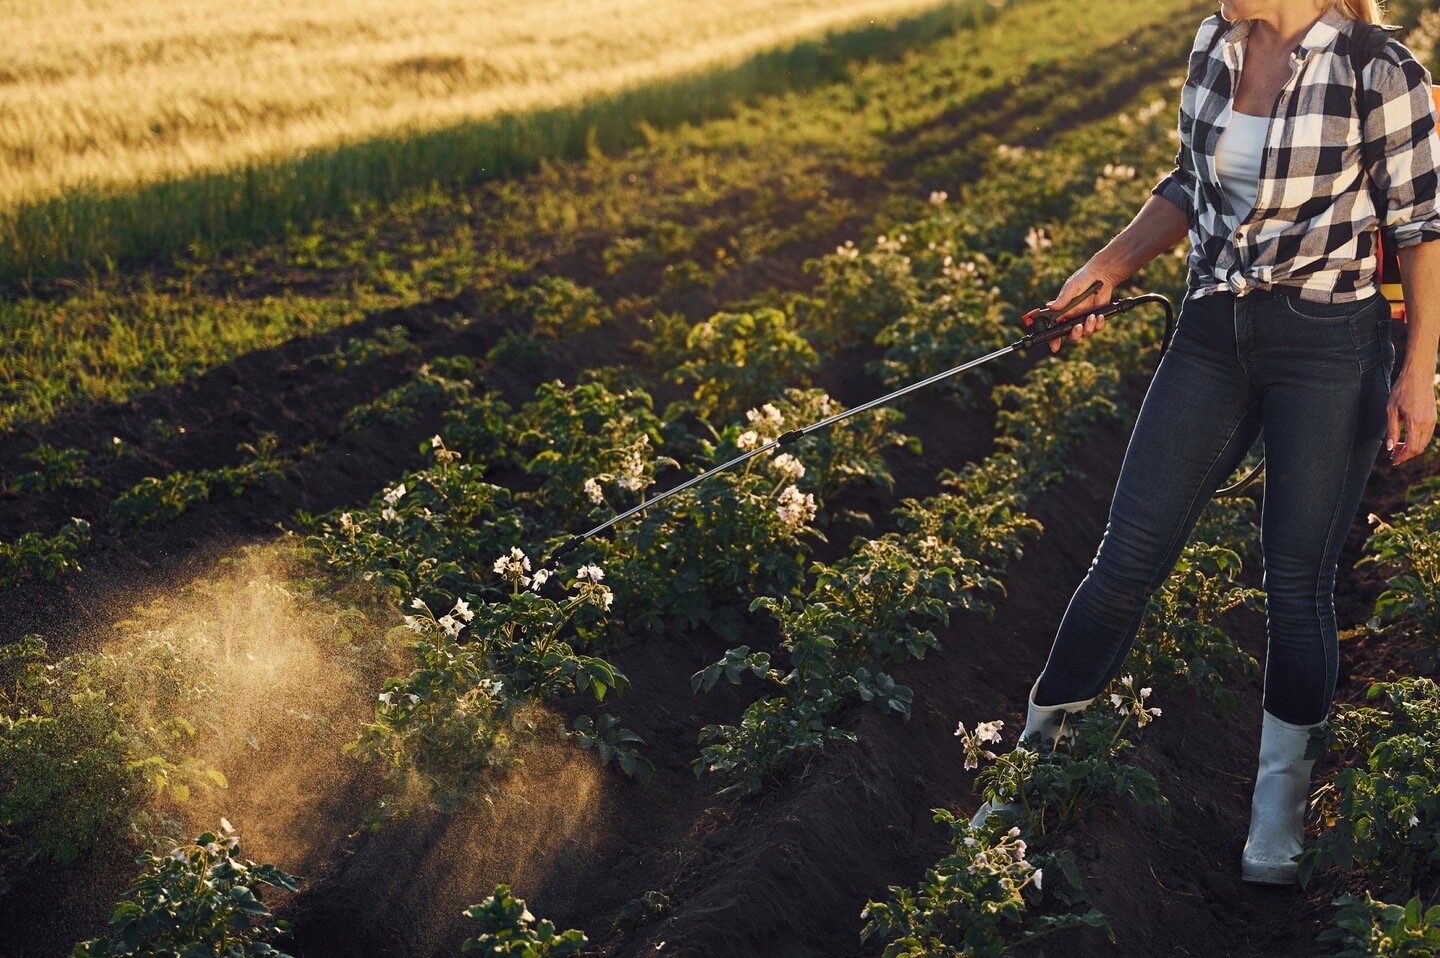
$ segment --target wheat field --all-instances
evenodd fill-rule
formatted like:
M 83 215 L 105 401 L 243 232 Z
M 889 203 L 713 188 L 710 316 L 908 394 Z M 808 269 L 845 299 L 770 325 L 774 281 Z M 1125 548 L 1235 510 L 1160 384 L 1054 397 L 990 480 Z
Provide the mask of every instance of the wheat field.
M 937 5 L 935 0 L 670 0 L 323 0 L 307 4 L 268 0 L 0 0 L 0 207 L 57 196 L 72 186 L 125 185 L 299 153 L 309 149 L 563 103 L 737 60 L 756 51 L 869 20 L 883 21 Z

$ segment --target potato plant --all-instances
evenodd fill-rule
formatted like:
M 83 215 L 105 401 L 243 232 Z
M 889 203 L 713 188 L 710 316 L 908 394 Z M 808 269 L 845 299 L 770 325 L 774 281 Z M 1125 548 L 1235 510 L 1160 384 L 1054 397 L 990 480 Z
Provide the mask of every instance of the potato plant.
M 897 430 L 905 415 L 897 409 L 884 407 L 853 415 L 770 452 L 767 466 L 775 476 L 790 476 L 803 491 L 814 494 L 819 508 L 824 509 L 843 489 L 866 484 L 893 488 L 893 479 L 884 453 L 901 447 L 918 456 L 921 450 L 919 440 Z M 743 424 L 737 421 L 718 434 L 712 432 L 719 445 L 716 457 L 720 461 L 778 438 L 784 433 L 819 422 L 845 412 L 845 407 L 822 389 L 790 387 L 762 406 L 746 411 Z
M 843 652 L 846 659 L 863 663 L 902 664 L 914 659 L 923 659 L 927 651 L 939 649 L 939 642 L 926 626 L 947 623 L 958 593 L 971 586 L 945 565 L 927 563 L 905 540 L 892 534 L 879 539 L 864 540 L 851 554 L 831 565 L 817 564 L 812 570 L 816 579 L 806 601 L 844 608 L 849 630 Z M 763 606 L 775 614 L 775 600 L 762 599 Z
M 480 572 L 495 554 L 520 542 L 530 526 L 508 489 L 482 481 L 483 466 L 460 461 L 460 455 L 448 449 L 437 435 L 426 445 L 433 461 L 429 468 L 406 474 L 401 481 L 377 494 L 367 506 L 318 516 L 297 513 L 297 525 L 311 556 L 335 577 L 348 577 L 368 582 L 394 602 L 406 595 L 458 594 L 472 588 L 498 596 L 499 590 Z
M 602 714 L 597 717 L 582 714 L 576 718 L 571 728 L 571 740 L 583 748 L 595 748 L 603 766 L 608 765 L 613 758 L 622 772 L 644 783 L 648 782 L 654 771 L 654 763 L 640 753 L 635 746 L 644 744 L 644 739 L 635 732 L 620 725 L 618 717 L 608 714 Z
M 774 394 L 777 384 L 804 384 L 819 361 L 815 351 L 797 330 L 791 316 L 773 307 L 742 313 L 719 313 L 691 328 L 687 335 L 684 361 L 667 373 L 667 378 L 681 385 L 694 385 L 691 399 L 685 405 L 704 418 L 722 421 L 738 416 L 741 411 L 764 401 Z
M 1327 741 L 1332 749 L 1357 756 L 1357 763 L 1342 768 L 1332 781 L 1316 790 L 1313 801 L 1325 829 L 1300 855 L 1300 879 L 1307 882 L 1315 869 L 1328 866 L 1359 870 L 1384 892 L 1409 888 L 1411 883 L 1434 872 L 1440 853 L 1440 758 L 1434 746 L 1435 731 L 1440 725 L 1440 687 L 1430 678 L 1411 677 L 1392 682 L 1373 683 L 1365 698 L 1378 706 L 1342 707 L 1332 716 Z
M 664 440 L 649 394 L 640 389 L 614 393 L 599 381 L 570 386 L 554 381 L 540 384 L 533 399 L 520 409 L 513 430 L 513 442 L 527 472 L 541 481 L 531 498 L 551 529 L 565 530 L 640 501 L 662 467 L 676 465 L 673 459 L 655 453 Z
M 913 692 L 880 668 L 922 657 L 939 644 L 926 626 L 948 621 L 950 602 L 961 589 L 950 570 L 920 564 L 899 540 L 872 540 L 835 566 L 818 566 L 816 584 L 802 602 L 789 597 L 756 599 L 750 608 L 767 610 L 779 623 L 788 669 L 773 668 L 768 652 L 750 652 L 748 645 L 729 650 L 725 657 L 691 676 L 694 691 L 709 691 L 722 675 L 735 684 L 747 670 L 776 687 L 780 694 L 753 702 L 737 725 L 709 725 L 700 730 L 701 754 L 692 765 L 698 777 L 708 771 L 729 780 L 720 791 L 753 794 L 775 778 L 788 762 L 802 752 L 838 740 L 853 741 L 853 734 L 831 726 L 830 719 L 842 706 L 853 701 L 875 702 L 908 718 Z
M 1211 499 L 1201 512 L 1191 533 L 1191 541 L 1222 544 L 1234 551 L 1242 563 L 1258 564 L 1261 560 L 1259 516 L 1260 502 L 1253 496 L 1261 488 L 1253 485 L 1238 493 Z M 1222 488 L 1240 481 L 1263 457 L 1263 442 L 1249 453 L 1232 475 L 1222 484 Z
M 478 376 L 475 361 L 467 356 L 440 357 L 422 365 L 410 380 L 384 393 L 375 399 L 356 406 L 346 413 L 342 424 L 349 430 L 357 430 L 377 423 L 388 422 L 406 424 L 413 422 L 416 413 L 422 410 L 445 409 L 469 397 L 477 386 Z
M 1435 499 L 1440 483 L 1433 480 L 1416 484 L 1406 492 L 1407 508 L 1385 521 L 1372 514 L 1369 518 L 1374 529 L 1365 545 L 1365 554 L 1356 562 L 1357 566 L 1376 565 L 1397 571 L 1387 579 L 1387 587 L 1375 601 L 1370 627 L 1419 637 L 1426 646 L 1427 667 L 1433 668 L 1440 659 L 1440 591 L 1440 506 Z
M 1321 933 L 1318 940 L 1322 943 L 1333 943 L 1341 950 L 1328 953 L 1327 958 L 1433 958 L 1440 953 L 1440 904 L 1424 907 L 1419 896 L 1413 896 L 1403 905 L 1375 899 L 1368 890 L 1361 896 L 1347 895 L 1334 899 L 1337 912 L 1332 926 Z
M 83 518 L 72 517 L 54 536 L 46 536 L 38 532 L 26 533 L 9 542 L 0 542 L 0 587 L 16 585 L 30 578 L 53 579 L 66 571 L 78 571 L 81 567 L 77 557 L 91 539 L 91 524 Z
M 914 275 L 912 258 L 917 246 L 908 234 L 902 231 L 887 235 L 879 235 L 866 250 L 848 240 L 831 254 L 807 261 L 804 268 L 817 277 L 815 299 L 803 302 L 799 311 L 805 331 L 813 330 L 817 341 L 828 348 L 855 346 L 872 340 L 882 329 L 899 320 L 924 299 L 922 282 Z
M 524 900 L 514 897 L 508 884 L 499 884 L 485 901 L 467 908 L 463 914 L 480 922 L 480 934 L 462 943 L 462 953 L 478 952 L 487 958 L 510 956 L 514 958 L 558 958 L 579 953 L 589 941 L 582 931 L 572 929 L 557 933 L 554 923 L 547 919 L 537 920 L 529 911 Z
M 799 485 L 810 472 L 794 454 L 752 458 L 742 465 L 708 479 L 704 487 L 685 490 L 643 514 L 612 540 L 592 541 L 591 549 L 612 571 L 617 598 L 617 621 L 631 634 L 704 625 L 731 641 L 739 637 L 743 611 L 756 593 L 788 594 L 800 585 L 812 542 L 825 540 L 816 525 L 819 507 L 815 495 Z M 694 469 L 705 469 L 733 457 L 735 449 L 753 448 L 761 442 L 754 428 L 745 433 L 733 427 L 713 440 L 700 439 Z M 750 422 L 779 431 L 784 420 L 776 407 L 766 403 Z M 838 445 L 835 459 L 844 461 L 847 447 Z
M 530 315 L 533 332 L 539 336 L 552 339 L 568 339 L 597 328 L 613 319 L 612 312 L 595 290 L 577 284 L 568 278 L 559 276 L 544 276 L 533 285 L 517 291 L 508 286 L 502 287 L 501 309 L 518 311 Z
M 623 933 L 630 934 L 640 927 L 667 915 L 671 912 L 670 897 L 660 890 L 650 890 L 626 903 L 612 920 L 612 926 Z
M 827 742 L 856 742 L 855 733 L 830 725 L 827 716 L 842 704 L 837 693 L 822 685 L 817 698 L 762 697 L 746 708 L 737 725 L 706 725 L 699 733 L 700 754 L 691 764 L 698 778 L 706 772 L 719 776 L 725 783 L 716 794 L 754 795 L 777 782 L 779 773 L 794 759 L 807 752 L 822 749 Z
M 1034 908 L 1049 899 L 1062 906 L 1078 902 L 1079 880 L 1072 861 L 1062 856 L 1031 853 L 1019 826 L 1003 831 L 993 827 L 975 828 L 946 809 L 936 808 L 933 819 L 948 829 L 952 851 L 928 870 L 915 890 L 891 884 L 887 901 L 868 901 L 860 916 L 865 923 L 860 935 L 863 942 L 878 935 L 888 940 L 882 958 L 1004 958 L 1040 938 L 1065 929 L 1087 927 L 1104 931 L 1113 942 L 1114 935 L 1104 915 L 1092 906 L 1082 913 L 1050 914 Z M 1056 893 L 1068 881 L 1072 893 L 1063 897 Z
M 982 723 L 972 732 L 961 724 L 956 728 L 966 754 L 966 767 L 976 767 L 981 756 L 991 762 L 976 775 L 975 789 L 984 799 L 1018 806 L 1017 823 L 1027 835 L 1044 836 L 1077 821 L 1096 801 L 1107 796 L 1132 800 L 1143 807 L 1155 807 L 1168 814 L 1168 803 L 1150 772 L 1119 760 L 1121 755 L 1136 744 L 1124 735 L 1133 722 L 1141 729 L 1162 712 L 1148 702 L 1152 689 L 1138 685 L 1130 674 L 1117 678 L 1097 700 L 1070 721 L 1071 736 L 1061 740 L 1053 750 L 1033 741 L 1020 741 L 1014 750 L 996 755 L 986 745 L 1000 743 L 999 723 Z
M 1019 338 L 1020 331 L 1007 324 L 998 289 L 988 284 L 986 257 L 951 246 L 940 259 L 940 273 L 921 284 L 904 312 L 874 335 L 874 343 L 885 349 L 880 358 L 867 364 L 889 388 L 897 388 L 954 367 Z M 950 393 L 960 402 L 971 403 L 996 382 L 996 367 L 986 364 L 941 381 L 934 388 Z M 921 262 L 934 263 L 940 251 L 926 258 Z
M 272 433 L 265 433 L 254 443 L 241 443 L 236 449 L 249 458 L 239 465 L 192 471 L 175 471 L 162 476 L 148 476 L 111 502 L 109 512 L 111 523 L 119 532 L 132 532 L 177 518 L 194 504 L 242 494 L 247 487 L 266 478 L 279 475 L 293 459 L 277 454 L 278 438 Z
M 371 336 L 350 338 L 330 352 L 311 357 L 308 361 L 320 363 L 337 372 L 341 372 L 369 364 L 381 359 L 419 355 L 419 347 L 410 340 L 408 330 L 402 325 L 397 324 L 379 329 Z
M 1246 680 L 1259 677 L 1259 665 L 1215 620 L 1236 607 L 1264 614 L 1265 593 L 1238 582 L 1242 565 L 1239 555 L 1229 547 L 1196 540 L 1187 544 L 1165 582 L 1151 596 L 1125 667 L 1145 684 L 1165 684 L 1178 678 L 1227 708 L 1233 706 L 1235 694 L 1225 687 L 1226 672 L 1234 669 Z
M 19 474 L 8 485 L 13 490 L 26 493 L 35 494 L 66 490 L 82 490 L 98 488 L 100 484 L 98 478 L 86 474 L 85 469 L 89 454 L 86 450 L 77 448 L 57 449 L 45 443 L 40 443 L 33 449 L 19 456 L 24 461 L 34 465 L 34 469 Z
M 147 830 L 142 822 L 153 799 L 161 799 L 159 809 L 187 800 L 192 789 L 225 786 L 222 773 L 193 757 L 191 750 L 196 731 L 192 697 L 206 680 L 186 654 L 162 636 L 126 653 L 86 653 L 53 660 L 39 635 L 0 647 L 0 827 L 9 839 L 0 854 L 0 886 L 36 861 L 68 864 L 84 856 L 108 838 L 128 844 Z
M 1121 376 L 1114 367 L 1101 366 L 1073 356 L 1063 361 L 1042 362 L 1032 369 L 1020 385 L 1000 384 L 993 392 L 998 407 L 996 450 L 1010 454 L 1025 467 L 1020 480 L 1032 494 L 1076 472 L 1073 454 L 1096 424 L 1120 417 L 1117 401 Z
M 600 702 L 612 690 L 620 693 L 629 685 L 626 676 L 608 661 L 583 653 L 567 635 L 573 620 L 603 616 L 614 599 L 597 566 L 582 566 L 568 583 L 560 600 L 544 598 L 537 593 L 551 578 L 547 570 L 532 570 L 530 560 L 517 548 L 495 561 L 492 571 L 510 585 L 510 594 L 505 600 L 457 599 L 449 610 L 438 617 L 423 599 L 414 598 L 404 624 L 420 636 L 408 645 L 416 666 L 409 676 L 387 679 L 373 715 L 349 749 L 366 758 L 379 759 L 392 790 L 377 809 L 381 818 L 405 813 L 421 800 L 441 812 L 453 811 L 462 801 L 483 802 L 497 783 L 488 770 L 513 768 L 537 724 L 531 705 L 575 693 L 587 693 Z M 610 743 L 624 738 L 610 730 Z M 418 777 L 419 791 L 408 788 Z
M 1021 479 L 1024 467 L 1012 456 L 996 455 L 966 465 L 960 471 L 944 470 L 940 476 L 942 492 L 922 500 L 905 499 L 895 511 L 900 533 L 921 562 L 949 567 L 965 585 L 953 598 L 953 607 L 994 616 L 993 596 L 1005 595 L 1004 575 L 1010 563 L 1022 555 L 1025 540 L 1039 535 L 1044 527 L 1022 510 L 1029 498 Z
M 127 899 L 116 906 L 110 918 L 110 934 L 75 945 L 70 958 L 150 958 L 213 955 L 229 958 L 288 958 L 269 942 L 289 932 L 289 922 L 275 918 L 261 897 L 266 887 L 298 892 L 299 880 L 271 864 L 258 864 L 243 858 L 231 824 L 222 818 L 220 832 L 208 832 L 162 856 L 147 852 L 138 861 L 147 868 L 130 886 Z
M 514 449 L 515 412 L 496 391 L 488 391 L 482 394 L 467 391 L 453 399 L 442 415 L 442 424 L 439 434 L 445 447 L 474 463 L 483 463 L 492 468 L 519 464 L 519 458 Z

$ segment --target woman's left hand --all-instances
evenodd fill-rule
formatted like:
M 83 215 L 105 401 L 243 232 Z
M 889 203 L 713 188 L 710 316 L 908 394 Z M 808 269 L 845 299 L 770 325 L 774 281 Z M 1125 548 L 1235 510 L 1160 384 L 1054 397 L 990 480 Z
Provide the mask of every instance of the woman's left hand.
M 1386 446 L 1391 452 L 1391 464 L 1398 465 L 1421 455 L 1434 433 L 1437 417 L 1436 386 L 1440 378 L 1420 365 L 1410 367 L 1407 363 L 1392 388 L 1387 406 L 1388 424 Z M 1404 442 L 1400 438 L 1402 421 L 1404 425 Z

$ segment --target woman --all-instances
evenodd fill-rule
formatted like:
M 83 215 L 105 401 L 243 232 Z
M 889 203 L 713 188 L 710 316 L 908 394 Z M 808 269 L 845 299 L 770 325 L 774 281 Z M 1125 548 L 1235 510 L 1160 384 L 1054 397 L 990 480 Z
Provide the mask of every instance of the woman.
M 1396 466 L 1420 455 L 1432 436 L 1437 413 L 1434 389 L 1440 322 L 1440 217 L 1435 201 L 1440 147 L 1428 74 L 1393 36 L 1363 72 L 1369 100 L 1362 130 L 1348 45 L 1359 21 L 1380 22 L 1375 0 L 1226 0 L 1198 31 L 1182 96 L 1178 161 L 1131 224 L 1069 278 L 1051 305 L 1068 301 L 1098 279 L 1102 288 L 1066 316 L 1109 302 L 1115 286 L 1187 235 L 1191 242 L 1189 288 L 1175 333 L 1146 395 L 1125 455 L 1103 539 L 1062 620 L 1044 670 L 1031 689 L 1025 731 L 1051 746 L 1064 734 L 1066 715 L 1087 706 L 1118 672 L 1136 636 L 1150 594 L 1167 579 L 1202 509 L 1261 434 L 1267 465 L 1262 525 L 1268 639 L 1259 763 L 1241 872 L 1246 881 L 1293 883 L 1312 763 L 1304 757 L 1309 731 L 1327 718 L 1335 687 L 1338 651 L 1333 596 L 1337 559 L 1383 439 Z M 1377 215 L 1371 184 L 1385 203 L 1384 240 L 1399 255 L 1409 314 L 1405 363 L 1394 381 L 1389 309 L 1375 285 Z M 1075 341 L 1103 327 L 1104 319 L 1091 314 L 1069 334 Z M 995 808 L 988 802 L 974 817 L 977 824 Z

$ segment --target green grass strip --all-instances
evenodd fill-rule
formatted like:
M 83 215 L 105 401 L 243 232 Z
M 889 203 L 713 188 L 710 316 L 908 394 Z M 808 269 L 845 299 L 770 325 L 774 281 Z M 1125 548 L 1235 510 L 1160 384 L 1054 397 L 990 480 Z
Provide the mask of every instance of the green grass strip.
M 351 216 L 364 200 L 387 201 L 432 184 L 463 185 L 534 170 L 542 160 L 571 159 L 595 150 L 614 151 L 643 143 L 643 126 L 665 128 L 724 115 L 738 102 L 841 80 L 852 61 L 893 55 L 995 17 L 998 7 L 987 0 L 959 0 L 887 27 L 875 26 L 838 33 L 755 56 L 734 67 L 652 83 L 611 96 L 535 113 L 501 116 L 423 134 L 390 136 L 201 176 L 163 180 L 125 190 L 81 190 L 0 213 L 0 283 L 8 285 L 66 275 L 103 262 L 110 268 L 169 255 L 197 240 L 217 246 L 277 237 L 289 226 L 305 227 L 322 218 Z

